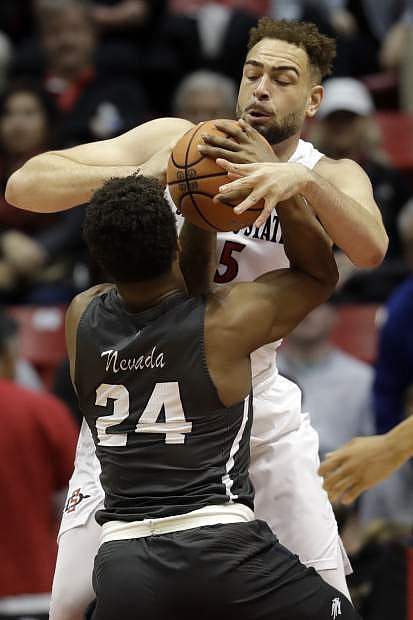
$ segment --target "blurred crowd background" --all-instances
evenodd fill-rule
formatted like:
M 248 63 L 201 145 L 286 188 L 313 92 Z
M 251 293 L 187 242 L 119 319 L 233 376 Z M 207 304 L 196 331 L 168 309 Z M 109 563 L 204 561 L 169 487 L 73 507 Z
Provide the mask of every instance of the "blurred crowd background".
M 326 83 L 325 99 L 316 120 L 306 127 L 304 135 L 329 157 L 355 159 L 368 173 L 391 242 L 383 265 L 370 271 L 357 270 L 337 251 L 340 274 L 339 288 L 331 302 L 314 311 L 287 340 L 278 358 L 281 372 L 301 385 L 305 405 L 320 436 L 320 457 L 356 436 L 386 432 L 413 412 L 413 0 L 405 0 L 169 0 L 2 0 L 0 7 L 0 347 L 0 496 L 2 500 L 0 523 L 0 618 L 13 617 L 7 600 L 19 594 L 49 593 L 56 549 L 55 536 L 65 490 L 72 468 L 75 445 L 81 418 L 69 380 L 64 348 L 64 309 L 73 296 L 99 279 L 95 266 L 90 264 L 81 238 L 83 206 L 58 214 L 39 214 L 16 210 L 5 202 L 4 189 L 9 175 L 36 153 L 111 137 L 158 116 L 179 116 L 195 122 L 217 118 L 233 118 L 249 30 L 260 15 L 315 22 L 323 33 L 336 37 L 338 52 L 334 75 Z M 413 619 L 413 469 L 410 461 L 384 483 L 364 494 L 352 508 L 335 507 L 340 529 L 356 573 L 349 579 L 354 600 L 365 619 Z M 27 617 L 39 617 L 29 608 Z

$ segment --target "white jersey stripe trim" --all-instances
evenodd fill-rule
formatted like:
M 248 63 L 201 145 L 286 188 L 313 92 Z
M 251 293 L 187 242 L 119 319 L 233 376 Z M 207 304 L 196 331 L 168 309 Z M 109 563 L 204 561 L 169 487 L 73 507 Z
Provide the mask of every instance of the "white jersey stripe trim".
M 242 422 L 233 443 L 230 451 L 229 458 L 225 466 L 226 472 L 222 477 L 222 481 L 226 488 L 226 492 L 230 500 L 234 500 L 238 498 L 238 495 L 233 494 L 231 490 L 234 482 L 229 475 L 234 466 L 234 455 L 239 451 L 240 444 L 245 428 L 248 419 L 249 405 L 249 396 L 247 396 L 244 401 L 244 406 Z

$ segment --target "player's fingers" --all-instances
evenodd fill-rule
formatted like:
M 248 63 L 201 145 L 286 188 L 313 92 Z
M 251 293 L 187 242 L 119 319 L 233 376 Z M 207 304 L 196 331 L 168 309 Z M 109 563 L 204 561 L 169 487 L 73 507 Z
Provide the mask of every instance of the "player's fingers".
M 244 132 L 238 123 L 233 121 L 229 121 L 221 120 L 223 121 L 218 121 L 215 125 L 216 128 L 225 133 L 231 137 L 238 142 L 242 140 L 244 136 Z
M 251 181 L 250 177 L 241 177 L 230 182 L 222 184 L 219 188 L 219 192 L 223 194 L 227 194 L 232 192 L 234 190 L 238 190 L 247 188 L 252 189 L 254 185 Z
M 210 135 L 206 134 L 202 134 L 202 137 L 205 143 L 205 144 L 221 148 L 230 151 L 236 151 L 240 149 L 239 144 L 232 139 L 219 136 Z
M 212 200 L 216 203 L 222 202 L 220 203 L 228 204 L 233 206 L 237 204 L 246 197 L 250 192 L 249 188 L 246 190 L 235 190 L 226 194 L 217 194 Z
M 257 204 L 263 196 L 262 190 L 258 189 L 251 191 L 247 197 L 234 208 L 234 212 L 239 215 L 240 214 Z
M 336 470 L 341 466 L 343 461 L 341 457 L 337 455 L 331 456 L 329 458 L 328 454 L 325 459 L 321 464 L 319 468 L 319 475 L 326 476 L 332 473 Z
M 348 505 L 352 503 L 362 494 L 365 489 L 364 488 L 361 484 L 358 484 L 353 486 L 345 492 L 342 496 L 340 500 L 342 504 Z
M 219 157 L 216 161 L 218 165 L 226 170 L 230 173 L 237 175 L 238 177 L 246 175 L 255 170 L 255 164 L 248 164 L 236 163 Z
M 341 500 L 342 496 L 350 490 L 357 482 L 350 476 L 337 479 L 333 482 L 326 480 L 324 482 L 324 487 L 327 492 L 329 496 L 331 501 L 336 501 Z
M 344 462 L 343 464 L 337 466 L 332 470 L 324 475 L 325 484 L 334 484 L 338 481 L 342 480 L 342 479 L 354 476 L 354 470 L 351 466 Z
M 259 132 L 253 127 L 249 124 L 243 119 L 239 119 L 239 124 L 243 131 L 244 137 L 244 141 L 246 141 L 250 142 L 251 139 L 260 136 Z
M 237 163 L 242 163 L 242 156 L 235 152 L 233 152 L 223 149 L 217 147 L 213 147 L 209 145 L 198 145 L 198 150 L 204 155 L 212 159 L 223 159 Z
M 269 216 L 271 215 L 272 209 L 270 206 L 266 206 L 261 212 L 257 219 L 255 220 L 254 225 L 258 228 L 265 223 Z

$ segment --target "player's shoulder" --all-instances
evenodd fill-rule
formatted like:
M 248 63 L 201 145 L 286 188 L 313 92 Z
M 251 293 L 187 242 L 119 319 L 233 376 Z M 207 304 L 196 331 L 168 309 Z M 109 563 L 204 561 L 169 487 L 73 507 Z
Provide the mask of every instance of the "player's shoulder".
M 66 312 L 66 325 L 79 321 L 83 313 L 94 298 L 110 291 L 116 285 L 109 283 L 102 283 L 94 286 L 76 295 L 71 302 Z
M 339 159 L 334 159 L 323 155 L 314 167 L 314 171 L 327 179 L 335 178 L 342 175 L 351 174 L 365 174 L 360 165 L 352 159 L 345 158 Z

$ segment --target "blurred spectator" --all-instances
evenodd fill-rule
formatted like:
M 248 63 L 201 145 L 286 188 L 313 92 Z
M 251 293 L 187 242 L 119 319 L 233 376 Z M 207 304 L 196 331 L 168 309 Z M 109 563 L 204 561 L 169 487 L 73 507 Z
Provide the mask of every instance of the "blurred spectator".
M 405 22 L 404 26 L 405 30 L 404 41 L 403 54 L 400 65 L 401 65 L 400 82 L 400 98 L 401 106 L 404 111 L 412 113 L 413 111 L 413 0 L 409 0 L 409 6 L 405 16 Z
M 410 461 L 403 465 L 387 479 L 375 487 L 365 492 L 360 499 L 361 511 L 360 515 L 363 524 L 367 524 L 374 520 L 381 519 L 408 526 L 413 527 L 413 467 Z
M 205 70 L 201 70 L 190 74 L 180 82 L 174 96 L 173 105 L 173 112 L 175 116 L 189 120 L 196 124 L 202 121 L 223 118 L 233 118 L 237 100 L 237 88 L 236 84 L 232 79 L 220 74 Z
M 303 411 L 310 411 L 312 424 L 319 434 L 320 446 L 320 455 L 330 452 L 357 435 L 363 435 L 372 433 L 371 406 L 371 388 L 373 376 L 373 370 L 367 365 L 336 348 L 329 340 L 336 320 L 335 308 L 330 304 L 324 304 L 310 313 L 294 331 L 289 335 L 277 356 L 277 363 L 280 373 L 298 383 L 303 392 Z
M 386 318 L 380 333 L 374 385 L 374 406 L 376 429 L 378 433 L 385 433 L 402 421 L 406 413 L 406 400 L 409 396 L 411 387 L 413 383 L 413 331 L 412 327 L 413 307 L 413 276 L 411 276 L 396 290 L 389 300 L 386 309 Z M 405 251 L 406 258 L 410 271 L 413 272 L 413 204 L 411 200 L 400 214 L 398 220 Z
M 25 39 L 30 36 L 33 30 L 33 6 L 37 0 L 11 0 L 0 2 L 0 20 L 1 28 L 10 38 L 13 44 L 19 44 Z
M 0 31 L 0 94 L 2 94 L 6 87 L 8 77 L 9 67 L 12 59 L 13 51 L 11 43 L 9 39 L 5 33 Z
M 343 158 L 353 159 L 361 165 L 371 180 L 375 199 L 380 209 L 389 239 L 389 248 L 385 259 L 380 267 L 367 271 L 357 271 L 349 263 L 343 255 L 339 256 L 339 267 L 349 269 L 346 275 L 347 283 L 341 282 L 340 300 L 347 301 L 374 302 L 384 302 L 395 287 L 406 277 L 407 271 L 402 258 L 401 245 L 397 225 L 397 214 L 411 195 L 411 189 L 403 175 L 388 163 L 382 147 L 379 131 L 374 119 L 374 105 L 369 92 L 361 82 L 351 78 L 332 78 L 325 83 L 325 95 L 318 115 L 319 121 L 313 128 L 312 139 L 325 155 L 336 159 Z
M 180 78 L 189 73 L 202 67 L 231 77 L 237 81 L 241 78 L 244 59 L 250 28 L 256 24 L 256 17 L 247 11 L 241 10 L 216 2 L 190 3 L 192 10 L 180 15 L 172 15 L 166 22 L 162 35 L 168 46 L 176 55 L 176 60 Z
M 167 0 L 97 0 L 91 4 L 91 15 L 97 27 L 104 37 L 109 36 L 128 37 L 132 39 L 134 43 L 140 47 L 151 43 L 151 39 L 160 21 L 164 16 L 167 6 Z
M 412 325 L 413 309 L 413 277 L 409 277 L 392 295 L 386 307 L 387 315 L 380 334 L 373 393 L 375 425 L 378 433 L 386 433 L 398 424 L 413 411 L 413 333 Z M 411 459 L 399 469 L 389 478 L 374 488 L 366 492 L 362 498 L 362 516 L 365 522 L 375 518 L 383 518 L 413 526 L 413 470 Z M 410 267 L 413 271 L 413 202 L 409 203 L 399 215 L 400 229 Z
M 353 604 L 364 620 L 389 620 L 393 618 L 399 620 L 409 620 L 410 585 L 409 580 L 412 546 L 411 528 L 389 521 L 382 520 L 363 526 L 359 518 L 358 503 L 348 507 L 336 506 L 335 511 L 341 538 L 348 554 L 354 571 L 347 579 Z
M 338 50 L 336 70 L 336 75 L 349 75 L 357 77 L 376 72 L 380 69 L 380 64 L 383 54 L 383 50 L 387 45 L 387 39 L 392 37 L 391 33 L 394 25 L 403 20 L 407 5 L 412 0 L 399 0 L 395 2 L 387 0 L 325 0 L 330 7 L 332 21 L 335 26 L 338 37 Z
M 9 206 L 2 193 L 0 199 L 0 300 L 9 303 L 55 303 L 68 301 L 74 294 L 76 287 L 73 281 L 74 266 L 80 262 L 83 245 L 80 238 L 83 210 L 79 208 L 57 215 L 48 215 L 25 212 Z M 54 146 L 52 131 L 55 121 L 54 108 L 51 102 L 42 90 L 34 86 L 22 83 L 10 88 L 0 100 L 0 183 L 3 190 L 10 174 L 32 156 Z
M 22 75 L 30 71 L 39 75 L 39 68 L 46 91 L 53 96 L 59 113 L 59 121 L 56 127 L 56 139 L 58 147 L 66 147 L 74 144 L 107 138 L 118 134 L 146 120 L 147 112 L 145 92 L 138 79 L 131 81 L 122 76 L 122 70 L 111 72 L 110 80 L 97 64 L 98 42 L 96 29 L 88 5 L 80 0 L 38 0 L 36 14 L 36 19 L 41 55 L 36 54 L 36 46 L 30 45 L 18 55 L 15 71 Z
M 47 618 L 48 607 L 57 547 L 56 538 L 58 519 L 57 499 L 61 502 L 72 470 L 77 436 L 77 429 L 67 409 L 54 397 L 25 389 L 11 381 L 15 373 L 16 358 L 9 344 L 15 326 L 13 321 L 1 314 L 0 319 L 0 414 L 2 421 L 2 432 L 0 438 L 0 492 L 3 507 L 0 518 L 0 545 L 2 556 L 0 571 L 0 617 L 18 620 L 26 618 Z
M 0 308 L 0 327 L 3 323 L 4 334 L 3 341 L 3 361 L 7 360 L 8 371 L 4 375 L 13 380 L 18 384 L 24 387 L 34 390 L 45 390 L 44 386 L 36 370 L 28 361 L 21 357 L 19 349 L 18 338 L 18 323 L 6 314 Z
M 59 399 L 65 403 L 70 410 L 80 429 L 83 418 L 83 415 L 80 410 L 78 400 L 70 376 L 69 360 L 66 357 L 59 365 L 56 369 L 54 377 L 53 392 Z

